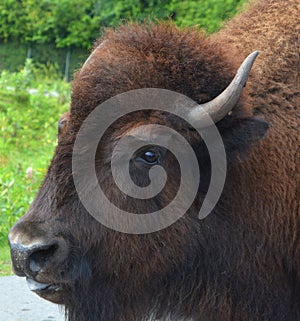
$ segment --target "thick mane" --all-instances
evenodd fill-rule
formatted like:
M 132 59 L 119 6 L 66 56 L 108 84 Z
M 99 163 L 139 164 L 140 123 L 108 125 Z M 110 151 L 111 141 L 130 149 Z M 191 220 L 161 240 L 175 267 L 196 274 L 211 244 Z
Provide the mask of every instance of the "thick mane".
M 232 186 L 238 184 L 244 197 L 240 203 L 247 209 L 253 208 L 248 222 L 247 215 L 242 214 L 241 220 L 249 223 L 252 229 L 258 232 L 259 228 L 255 222 L 259 222 L 262 232 L 261 236 L 277 255 L 277 259 L 272 264 L 267 262 L 267 254 L 265 263 L 269 268 L 269 275 L 275 275 L 277 269 L 286 272 L 286 282 L 291 285 L 295 293 L 299 293 L 299 282 L 300 246 L 298 234 L 300 229 L 300 173 L 297 169 L 300 165 L 299 133 L 300 123 L 300 25 L 300 2 L 291 0 L 283 1 L 251 1 L 246 7 L 246 11 L 234 18 L 219 32 L 212 37 L 216 42 L 221 43 L 235 53 L 244 55 L 253 50 L 260 50 L 260 56 L 253 68 L 253 73 L 247 88 L 248 101 L 252 108 L 254 114 L 261 115 L 270 123 L 270 129 L 260 145 L 251 151 L 242 166 L 232 169 L 235 173 L 244 172 L 236 176 Z M 256 188 L 249 193 L 247 187 L 255 184 Z M 298 305 L 291 296 L 290 302 Z M 263 211 L 264 217 L 260 217 Z
M 246 11 L 234 18 L 227 24 L 225 28 L 213 36 L 214 40 L 226 47 L 231 54 L 236 54 L 243 56 L 255 49 L 260 51 L 260 56 L 253 68 L 253 73 L 251 85 L 249 89 L 255 96 L 253 108 L 260 112 L 270 116 L 275 112 L 293 116 L 298 109 L 297 115 L 299 116 L 299 98 L 300 94 L 299 79 L 300 67 L 299 56 L 300 46 L 299 41 L 300 23 L 300 19 L 299 15 L 300 5 L 299 1 L 288 0 L 284 1 L 271 1 L 267 0 L 254 2 L 253 0 L 245 6 Z M 281 106 L 279 109 L 274 106 Z
M 98 41 L 90 58 L 76 77 L 74 82 L 71 112 L 82 119 L 96 106 L 107 99 L 122 92 L 140 88 L 164 88 L 181 93 L 200 103 L 208 101 L 220 94 L 232 79 L 239 64 L 234 65 L 234 57 L 223 59 L 227 48 L 211 40 L 201 32 L 192 27 L 182 31 L 170 23 L 161 23 L 157 25 L 147 23 L 140 25 L 125 25 L 115 30 L 108 30 L 104 36 Z
M 265 138 L 257 148 L 252 151 L 243 165 L 243 177 L 236 178 L 241 186 L 248 186 L 255 183 L 257 187 L 242 203 L 252 207 L 265 208 L 265 224 L 263 232 L 266 238 L 270 239 L 276 248 L 276 252 L 283 258 L 289 255 L 289 269 L 299 270 L 300 250 L 299 240 L 294 233 L 298 233 L 300 226 L 299 218 L 300 214 L 299 202 L 300 188 L 300 173 L 297 169 L 300 165 L 299 133 L 300 123 L 300 64 L 299 51 L 300 47 L 299 36 L 300 28 L 299 1 L 288 0 L 286 1 L 261 1 L 251 2 L 251 7 L 243 13 L 229 22 L 225 29 L 213 36 L 216 42 L 221 43 L 236 52 L 243 55 L 252 50 L 260 50 L 260 55 L 253 69 L 253 74 L 250 81 L 251 85 L 247 87 L 248 101 L 252 107 L 254 114 L 261 115 L 270 123 L 270 129 Z M 260 211 L 252 211 L 250 220 L 260 222 L 260 217 L 254 218 Z M 284 220 L 285 227 L 277 224 Z M 277 262 L 278 266 L 288 263 Z M 291 262 L 296 263 L 292 268 Z M 274 202 L 275 199 L 282 202 Z

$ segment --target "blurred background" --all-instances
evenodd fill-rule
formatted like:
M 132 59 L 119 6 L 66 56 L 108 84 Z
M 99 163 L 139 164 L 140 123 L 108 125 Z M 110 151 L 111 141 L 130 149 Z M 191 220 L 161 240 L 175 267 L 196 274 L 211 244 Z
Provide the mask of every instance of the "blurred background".
M 68 110 L 70 99 L 70 89 L 73 72 L 78 69 L 88 56 L 94 42 L 103 32 L 105 28 L 117 26 L 128 21 L 161 20 L 172 20 L 180 27 L 196 25 L 199 29 L 204 29 L 208 34 L 218 30 L 223 22 L 239 11 L 247 0 L 139 0 L 0 0 L 0 168 L 0 276 L 12 274 L 7 243 L 7 235 L 10 228 L 27 210 L 35 195 L 45 173 L 57 141 L 57 121 L 62 113 Z

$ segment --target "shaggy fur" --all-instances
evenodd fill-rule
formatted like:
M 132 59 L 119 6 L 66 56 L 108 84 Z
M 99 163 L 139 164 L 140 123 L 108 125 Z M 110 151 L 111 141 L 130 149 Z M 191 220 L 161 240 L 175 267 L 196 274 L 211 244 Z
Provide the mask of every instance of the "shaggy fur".
M 160 320 L 229 321 L 300 321 L 300 208 L 299 204 L 300 186 L 300 164 L 299 131 L 300 126 L 299 47 L 300 5 L 298 0 L 264 0 L 251 4 L 247 11 L 235 18 L 219 33 L 208 37 L 194 29 L 179 30 L 171 24 L 123 26 L 114 31 L 110 30 L 97 43 L 92 57 L 77 74 L 74 82 L 70 115 L 59 136 L 59 143 L 44 182 L 29 211 L 16 226 L 23 233 L 28 225 L 31 235 L 45 230 L 48 238 L 62 236 L 69 244 L 69 255 L 63 264 L 46 266 L 38 277 L 39 282 L 59 283 L 63 289 L 59 302 L 65 305 L 68 321 L 142 321 L 151 318 Z M 121 195 L 112 181 L 109 162 L 113 144 L 128 130 L 141 124 L 156 123 L 174 127 L 189 140 L 198 156 L 201 173 L 205 173 L 196 200 L 187 214 L 167 229 L 147 235 L 128 235 L 109 230 L 95 221 L 86 211 L 78 199 L 73 185 L 71 165 L 72 149 L 76 135 L 83 121 L 96 106 L 114 95 L 133 89 L 149 87 L 169 89 L 186 95 L 199 103 L 208 101 L 215 97 L 229 84 L 242 60 L 255 49 L 261 52 L 255 64 L 243 96 L 231 114 L 217 124 L 225 144 L 228 160 L 228 173 L 222 196 L 214 210 L 206 219 L 200 221 L 196 217 L 209 183 L 210 167 L 206 148 L 196 132 L 184 122 L 159 112 L 139 112 L 120 119 L 103 138 L 98 149 L 96 163 L 99 181 L 114 201 L 121 207 L 131 208 L 137 205 Z M 159 197 L 145 204 L 138 204 L 140 210 L 154 210 L 165 205 L 176 192 L 178 167 L 171 155 L 167 155 L 163 163 L 172 175 L 170 183 Z

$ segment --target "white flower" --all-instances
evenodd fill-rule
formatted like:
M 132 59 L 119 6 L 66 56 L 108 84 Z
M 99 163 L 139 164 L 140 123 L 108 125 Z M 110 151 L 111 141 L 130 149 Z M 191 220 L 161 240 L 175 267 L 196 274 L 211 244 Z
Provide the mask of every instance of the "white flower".
M 31 179 L 33 174 L 33 170 L 32 167 L 28 167 L 26 170 L 26 177 L 29 179 Z

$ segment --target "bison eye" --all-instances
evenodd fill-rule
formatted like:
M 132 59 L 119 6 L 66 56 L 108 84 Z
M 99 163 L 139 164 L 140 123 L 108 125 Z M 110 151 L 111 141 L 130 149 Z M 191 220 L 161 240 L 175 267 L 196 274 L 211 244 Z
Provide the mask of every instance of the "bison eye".
M 60 118 L 58 122 L 58 135 L 62 134 L 65 131 L 66 127 L 67 124 L 70 118 L 70 112 L 67 112 L 63 114 Z
M 65 126 L 67 121 L 65 120 L 61 120 L 63 121 L 59 120 L 58 123 L 58 134 L 61 134 Z
M 144 150 L 135 158 L 137 162 L 138 161 L 144 163 L 144 164 L 152 166 L 155 165 L 159 163 L 159 158 L 160 156 L 158 152 L 154 150 Z

